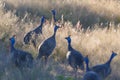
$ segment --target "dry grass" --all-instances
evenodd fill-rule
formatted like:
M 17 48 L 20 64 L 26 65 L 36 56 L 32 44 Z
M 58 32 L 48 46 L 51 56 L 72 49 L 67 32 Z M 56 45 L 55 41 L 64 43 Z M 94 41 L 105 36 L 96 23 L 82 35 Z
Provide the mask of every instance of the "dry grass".
M 120 4 L 119 0 L 85 0 L 87 1 L 83 0 L 51 0 L 52 1 L 46 0 L 33 0 L 35 1 L 29 0 L 24 0 L 26 1 L 20 0 L 3 0 L 6 4 L 5 6 L 6 10 L 10 10 L 14 12 L 15 14 L 21 18 L 23 18 L 26 13 L 30 16 L 28 17 L 33 19 L 31 20 L 34 20 L 35 16 L 39 16 L 44 15 L 49 19 L 51 15 L 50 12 L 50 10 L 54 8 L 56 9 L 58 14 L 57 13 L 57 18 L 58 20 L 63 13 L 64 17 L 64 18 L 67 22 L 67 20 L 72 21 L 73 24 L 76 24 L 77 21 L 80 20 L 84 28 L 85 27 L 92 26 L 97 23 L 104 23 L 104 25 L 106 25 L 105 23 L 110 21 L 114 21 L 117 25 L 118 22 L 120 22 L 120 7 L 119 3 Z
M 55 49 L 53 54 L 50 58 L 48 64 L 46 68 L 41 67 L 41 63 L 30 70 L 28 69 L 24 69 L 26 70 L 22 72 L 17 68 L 13 66 L 9 60 L 10 56 L 9 55 L 8 45 L 9 47 L 9 40 L 8 42 L 9 37 L 16 33 L 17 37 L 17 40 L 16 47 L 31 52 L 35 58 L 39 52 L 35 49 L 34 49 L 32 45 L 31 46 L 23 45 L 23 38 L 26 33 L 36 27 L 39 23 L 39 18 L 37 14 L 35 12 L 35 20 L 33 16 L 30 20 L 29 16 L 30 16 L 28 11 L 25 16 L 20 18 L 21 17 L 15 14 L 17 12 L 9 11 L 9 10 L 6 12 L 4 7 L 6 6 L 4 4 L 0 4 L 0 56 L 0 80 L 51 80 L 73 80 L 72 78 L 74 75 L 71 69 L 66 63 L 65 54 L 66 56 L 67 50 L 67 43 L 65 39 L 64 38 L 69 35 L 71 35 L 72 41 L 72 46 L 76 49 L 82 52 L 84 56 L 89 54 L 90 60 L 90 65 L 92 66 L 98 64 L 103 63 L 108 60 L 111 54 L 111 51 L 114 51 L 118 53 L 118 55 L 113 61 L 111 65 L 113 70 L 112 69 L 112 74 L 105 80 L 119 80 L 120 78 L 120 67 L 119 58 L 120 58 L 119 54 L 120 52 L 119 47 L 120 49 L 120 35 L 119 37 L 120 31 L 120 27 L 118 23 L 118 25 L 114 25 L 114 23 L 111 23 L 109 29 L 105 28 L 99 28 L 104 26 L 102 25 L 98 25 L 99 21 L 94 24 L 93 29 L 87 29 L 85 33 L 80 27 L 79 31 L 76 30 L 76 26 L 73 26 L 71 22 L 67 21 L 64 22 L 64 27 L 58 30 L 56 37 L 57 45 L 56 49 Z M 72 20 L 73 16 L 75 19 L 73 20 L 77 21 L 80 17 L 81 24 L 83 20 L 84 21 L 83 17 L 85 17 L 89 20 L 90 17 L 90 23 L 94 22 L 95 21 L 100 17 L 105 17 L 106 20 L 109 19 L 113 20 L 113 22 L 117 20 L 118 19 L 115 19 L 120 17 L 119 12 L 119 7 L 120 9 L 119 3 L 118 1 L 108 0 L 91 0 L 93 1 L 86 0 L 88 1 L 80 0 L 73 0 L 67 1 L 69 0 L 64 0 L 62 4 L 60 4 L 61 2 L 60 0 L 55 1 L 53 0 L 50 2 L 47 0 L 41 0 L 41 3 L 37 0 L 31 1 L 33 0 L 26 0 L 18 3 L 18 1 L 14 0 L 8 0 L 8 2 L 15 5 L 10 9 L 24 9 L 22 12 L 27 11 L 26 6 L 32 10 L 35 10 L 35 11 L 36 12 L 40 13 L 40 10 L 43 10 L 43 12 L 39 16 L 44 14 L 48 17 L 46 18 L 50 18 L 51 14 L 49 13 L 50 9 L 55 8 L 57 9 L 59 15 L 63 14 L 62 13 L 62 12 L 67 14 L 69 15 L 66 18 L 66 15 L 63 17 L 66 19 L 70 19 L 68 18 L 69 16 Z M 43 28 L 43 35 L 39 37 L 38 43 L 39 41 L 38 45 L 45 39 L 52 35 L 53 33 L 53 25 L 50 24 L 50 22 L 46 22 Z M 78 72 L 79 75 L 78 78 L 79 80 L 83 74 L 82 72 Z M 20 8 L 23 4 L 25 8 Z M 69 14 L 67 13 L 70 12 L 69 11 L 74 13 Z M 68 12 L 67 12 L 63 10 L 68 10 Z M 89 13 L 93 13 L 90 16 Z M 44 13 L 46 12 L 49 12 L 45 14 Z M 54 6 L 51 4 L 55 4 Z M 35 9 L 39 10 L 39 11 L 36 11 L 37 10 Z M 37 7 L 35 6 L 38 5 Z M 80 6 L 80 11 L 79 9 Z M 85 12 L 90 12 L 88 13 Z

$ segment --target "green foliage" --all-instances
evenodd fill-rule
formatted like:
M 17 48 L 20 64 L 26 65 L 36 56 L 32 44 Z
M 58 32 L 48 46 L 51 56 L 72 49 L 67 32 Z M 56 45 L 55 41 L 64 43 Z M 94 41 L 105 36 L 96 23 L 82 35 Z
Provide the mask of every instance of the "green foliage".
M 9 34 L 5 33 L 4 34 L 1 40 L 4 42 L 7 38 L 8 40 Z
M 56 77 L 57 79 L 58 80 L 75 80 L 71 77 L 66 77 L 62 75 L 60 75 Z

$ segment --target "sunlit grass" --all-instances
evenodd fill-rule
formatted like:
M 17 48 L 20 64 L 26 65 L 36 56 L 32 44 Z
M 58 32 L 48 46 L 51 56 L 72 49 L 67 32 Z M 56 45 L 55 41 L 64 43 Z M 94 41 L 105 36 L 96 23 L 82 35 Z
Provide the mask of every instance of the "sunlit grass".
M 106 62 L 110 56 L 111 55 L 111 51 L 114 51 L 118 53 L 118 54 L 113 61 L 111 65 L 112 69 L 112 74 L 106 79 L 109 80 L 119 80 L 120 78 L 120 67 L 119 58 L 120 58 L 119 54 L 120 52 L 119 47 L 120 49 L 120 35 L 119 37 L 120 31 L 120 25 L 115 25 L 115 24 L 111 22 L 110 27 L 108 30 L 107 25 L 105 28 L 101 28 L 102 26 L 103 25 L 95 24 L 92 29 L 89 29 L 83 30 L 80 25 L 79 31 L 75 29 L 77 28 L 70 21 L 66 21 L 64 22 L 64 26 L 58 30 L 56 37 L 57 45 L 53 53 L 50 57 L 48 62 L 47 67 L 44 68 L 44 65 L 40 63 L 38 65 L 34 64 L 36 65 L 31 69 L 26 69 L 22 71 L 17 68 L 10 62 L 9 43 L 9 38 L 14 34 L 16 34 L 17 38 L 16 37 L 17 41 L 15 47 L 19 49 L 24 49 L 22 50 L 28 51 L 36 58 L 38 51 L 31 45 L 24 45 L 23 42 L 23 38 L 25 34 L 31 30 L 39 25 L 40 19 L 39 17 L 34 17 L 37 19 L 33 19 L 33 20 L 29 18 L 29 12 L 25 16 L 20 19 L 14 12 L 10 11 L 6 12 L 4 8 L 4 4 L 0 4 L 0 55 L 0 80 L 51 80 L 74 80 L 74 75 L 73 71 L 66 61 L 65 56 L 67 52 L 67 42 L 64 38 L 69 35 L 71 35 L 72 42 L 72 46 L 79 51 L 85 56 L 85 55 L 89 55 L 90 59 L 90 66 Z M 80 15 L 77 15 L 80 13 L 78 9 L 72 5 L 77 3 L 78 7 L 79 6 L 90 8 L 89 10 L 93 12 L 97 15 L 98 15 L 105 16 L 105 20 L 107 18 L 119 17 L 119 12 L 118 8 L 119 8 L 118 2 L 110 0 L 110 3 L 108 0 L 106 4 L 104 3 L 106 2 L 102 0 L 93 0 L 90 2 L 89 0 L 85 1 L 81 0 L 81 3 L 77 0 L 64 1 L 64 4 L 60 5 L 60 1 L 53 2 L 55 1 L 53 0 L 48 6 L 49 1 L 47 0 L 44 1 L 40 0 L 44 3 L 41 3 L 37 0 L 33 1 L 29 1 L 27 0 L 19 3 L 21 3 L 19 6 L 18 1 L 14 0 L 9 0 L 12 4 L 15 3 L 14 5 L 18 8 L 20 6 L 29 2 L 27 6 L 31 6 L 33 9 L 35 4 L 39 4 L 39 6 L 43 6 L 41 10 L 49 12 L 50 13 L 46 13 L 47 16 L 51 17 L 50 9 L 55 8 L 51 5 L 56 3 L 58 13 L 60 16 L 59 12 L 62 13 L 63 11 L 60 12 L 59 9 L 61 7 L 65 4 L 69 4 L 73 7 L 69 10 L 75 12 L 70 16 L 75 17 L 80 16 Z M 43 35 L 40 36 L 38 42 L 37 47 L 44 40 L 51 36 L 53 33 L 53 28 L 54 28 L 50 21 L 51 19 L 50 17 L 49 22 L 45 23 L 43 27 Z M 78 74 L 78 79 L 81 79 L 84 72 L 79 71 Z M 100 13 L 102 10 L 105 11 L 102 15 Z M 101 7 L 102 3 L 103 4 L 105 4 L 104 6 Z M 113 17 L 110 15 L 114 14 L 114 16 Z M 97 3 L 100 1 L 101 3 L 101 4 Z M 103 7 L 107 7 L 104 10 Z M 91 18 L 90 16 L 91 20 L 93 20 L 92 16 Z M 64 16 L 67 20 L 66 15 Z M 47 5 L 45 8 L 44 5 Z M 85 13 L 81 13 L 82 15 Z M 63 9 L 64 11 L 64 6 Z M 43 9 L 46 8 L 48 9 Z
M 15 14 L 21 18 L 25 17 L 25 14 L 28 14 L 28 17 L 31 18 L 33 19 L 31 20 L 35 20 L 36 16 L 40 16 L 45 15 L 48 20 L 51 16 L 50 11 L 52 9 L 56 9 L 57 11 L 57 19 L 59 19 L 63 13 L 64 17 L 64 18 L 66 21 L 68 20 L 72 22 L 73 24 L 77 24 L 76 23 L 79 19 L 84 27 L 92 26 L 97 23 L 104 23 L 104 25 L 106 25 L 105 23 L 111 21 L 115 21 L 116 25 L 119 21 L 120 22 L 120 14 L 119 8 L 120 10 L 120 4 L 119 0 L 68 0 L 37 0 L 31 1 L 33 0 L 24 0 L 26 1 L 20 0 L 3 0 L 5 3 L 5 7 L 6 11 L 10 10 L 14 12 Z

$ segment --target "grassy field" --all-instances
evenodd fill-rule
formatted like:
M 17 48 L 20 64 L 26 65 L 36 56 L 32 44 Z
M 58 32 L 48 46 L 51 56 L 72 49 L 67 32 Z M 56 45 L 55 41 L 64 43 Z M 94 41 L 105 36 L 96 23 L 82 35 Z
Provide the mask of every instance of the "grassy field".
M 77 50 L 81 52 L 85 57 L 85 55 L 89 55 L 90 59 L 90 66 L 92 66 L 106 62 L 110 56 L 112 51 L 115 51 L 118 55 L 113 60 L 111 65 L 112 69 L 112 73 L 111 74 L 106 80 L 120 80 L 120 64 L 119 60 L 120 56 L 120 49 L 119 51 L 120 45 L 120 24 L 119 26 L 120 18 L 120 1 L 118 0 L 33 0 L 1 0 L 0 3 L 0 80 L 75 80 L 73 71 L 66 61 L 65 56 L 67 52 L 67 43 L 65 39 L 64 38 L 69 35 L 71 35 L 72 41 L 72 46 Z M 44 24 L 43 29 L 43 34 L 39 38 L 37 46 L 44 40 L 53 34 L 53 26 L 51 23 L 51 15 L 50 10 L 52 9 L 56 9 L 57 11 L 57 19 L 61 20 L 61 16 L 63 15 L 64 21 L 64 26 L 60 29 L 58 31 L 56 37 L 57 45 L 52 55 L 50 56 L 49 61 L 46 67 L 41 63 L 38 63 L 40 64 L 34 66 L 34 68 L 30 69 L 25 69 L 22 71 L 17 68 L 12 64 L 11 63 L 10 59 L 9 46 L 9 39 L 12 35 L 16 34 L 17 38 L 17 42 L 15 47 L 19 49 L 22 49 L 29 52 L 36 58 L 37 54 L 38 54 L 38 50 L 33 47 L 32 45 L 28 46 L 23 44 L 23 38 L 25 34 L 39 25 L 40 18 L 43 14 L 47 19 L 48 21 Z M 78 74 L 78 80 L 82 80 L 82 76 L 85 74 L 79 70 L 77 74 Z

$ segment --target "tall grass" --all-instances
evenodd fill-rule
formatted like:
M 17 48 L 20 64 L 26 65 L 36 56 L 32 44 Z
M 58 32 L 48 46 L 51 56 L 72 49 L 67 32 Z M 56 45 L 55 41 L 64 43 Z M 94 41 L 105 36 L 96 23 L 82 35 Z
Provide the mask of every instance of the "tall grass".
M 63 1 L 53 0 L 50 1 L 46 0 L 39 0 L 41 1 L 36 0 L 32 1 L 33 0 L 28 0 L 20 2 L 15 0 L 9 0 L 6 2 L 1 2 L 0 7 L 0 80 L 73 80 L 74 75 L 72 69 L 68 65 L 66 61 L 65 56 L 67 52 L 67 43 L 65 39 L 64 38 L 69 35 L 71 35 L 72 41 L 72 46 L 76 49 L 80 51 L 85 57 L 85 55 L 89 55 L 90 59 L 90 66 L 92 66 L 98 64 L 103 63 L 108 60 L 111 54 L 111 51 L 114 51 L 118 53 L 118 55 L 113 61 L 111 65 L 112 69 L 112 74 L 106 79 L 109 80 L 119 80 L 120 78 L 120 67 L 119 58 L 120 49 L 119 51 L 120 44 L 119 39 L 120 41 L 120 25 L 115 25 L 114 23 L 119 17 L 119 1 L 115 1 L 111 0 L 108 1 L 104 0 L 91 0 L 93 1 L 86 0 L 88 1 L 80 0 L 64 0 L 62 4 L 61 2 Z M 54 28 L 50 21 L 51 19 L 51 13 L 49 12 L 51 8 L 55 8 L 57 10 L 58 14 L 57 18 L 59 19 L 61 14 L 63 13 L 64 15 L 64 19 L 66 19 L 66 21 L 64 21 L 64 26 L 58 30 L 56 37 L 57 45 L 52 55 L 50 56 L 49 61 L 46 67 L 44 69 L 44 65 L 40 63 L 37 65 L 35 65 L 33 69 L 25 69 L 22 71 L 15 67 L 10 61 L 10 55 L 8 47 L 9 47 L 9 37 L 10 37 L 14 34 L 16 34 L 17 38 L 16 46 L 14 47 L 28 51 L 33 55 L 35 59 L 38 53 L 38 50 L 34 49 L 32 45 L 28 46 L 23 44 L 23 38 L 25 34 L 39 25 L 41 15 L 45 15 L 48 19 L 48 22 L 45 23 L 43 27 L 43 35 L 40 36 L 38 42 L 37 46 L 44 40 L 53 34 L 53 28 Z M 99 21 L 95 22 L 101 16 L 100 21 L 103 17 L 107 22 L 107 20 L 112 20 L 109 25 L 109 30 L 106 25 L 105 28 L 100 28 L 103 27 L 102 22 L 99 26 Z M 83 27 L 85 22 L 88 22 L 92 24 L 92 29 L 87 28 L 85 32 L 82 27 Z M 84 72 L 83 72 L 78 71 L 78 79 L 81 79 Z M 80 19 L 80 24 L 74 25 L 72 23 L 72 18 L 75 23 Z M 7 6 L 11 6 L 8 10 Z M 22 12 L 25 12 L 24 15 L 22 15 Z M 88 20 L 86 21 L 84 19 L 84 18 Z M 73 13 L 68 13 L 71 12 Z M 81 22 L 83 21 L 84 23 Z
M 49 19 L 51 15 L 50 14 L 50 10 L 55 8 L 57 11 L 57 19 L 59 19 L 62 14 L 64 15 L 64 19 L 67 21 L 68 20 L 72 22 L 74 24 L 76 24 L 77 21 L 80 20 L 84 28 L 87 28 L 88 26 L 92 27 L 94 24 L 99 23 L 104 23 L 105 26 L 106 24 L 105 23 L 112 21 L 114 21 L 117 25 L 120 21 L 120 10 L 119 12 L 120 7 L 119 4 L 120 4 L 119 0 L 85 0 L 66 0 L 37 0 L 31 1 L 33 0 L 24 0 L 26 1 L 20 0 L 4 0 L 5 4 L 6 2 L 5 8 L 6 10 L 10 10 L 14 12 L 15 12 L 15 14 L 21 18 L 23 18 L 27 11 L 29 18 L 31 17 L 33 21 L 35 17 L 35 16 L 39 16 L 44 15 Z

